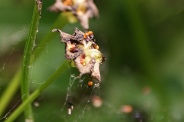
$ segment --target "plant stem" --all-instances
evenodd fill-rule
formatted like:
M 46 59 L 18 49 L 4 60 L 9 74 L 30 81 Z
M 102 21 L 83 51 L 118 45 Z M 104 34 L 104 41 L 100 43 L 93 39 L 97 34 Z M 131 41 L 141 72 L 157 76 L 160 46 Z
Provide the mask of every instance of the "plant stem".
M 43 91 L 55 80 L 59 77 L 61 76 L 61 75 L 67 68 L 69 66 L 68 61 L 65 61 L 47 80 L 29 96 L 15 111 L 9 116 L 5 122 L 12 122 L 27 108 L 33 100 L 35 100 L 42 92 Z
M 11 97 L 13 96 L 15 92 L 18 88 L 20 84 L 19 81 L 20 81 L 21 71 L 20 70 L 16 73 L 18 74 L 14 76 L 11 83 L 10 83 L 8 87 L 3 94 L 1 98 L 3 99 L 0 99 L 0 117 L 1 117 L 3 113 L 9 102 L 6 101 L 10 101 Z
M 29 95 L 29 83 L 30 73 L 31 62 L 31 58 L 33 53 L 33 49 L 35 45 L 36 34 L 37 34 L 40 17 L 41 11 L 42 2 L 38 0 L 35 2 L 33 13 L 32 20 L 30 27 L 28 38 L 26 42 L 25 48 L 24 50 L 24 54 L 22 68 L 22 73 L 21 88 L 21 92 L 22 96 L 25 96 L 22 99 L 23 102 L 28 99 Z M 31 104 L 29 104 L 25 110 L 25 118 L 26 122 L 28 120 L 32 122 L 34 121 L 33 116 Z
M 14 76 L 14 78 L 10 81 L 10 85 L 8 86 L 0 99 L 1 100 L 0 103 L 0 117 L 1 117 L 4 111 L 12 98 L 16 92 L 19 86 L 21 77 L 20 71 L 21 73 L 21 69 L 19 68 Z M 35 48 L 35 50 L 32 55 L 31 62 L 31 64 L 38 58 L 43 51 L 45 47 L 46 43 L 47 44 L 55 37 L 56 33 L 51 33 L 53 32 L 49 31 L 41 40 L 38 48 Z M 62 28 L 69 22 L 67 18 L 65 18 L 67 17 L 62 15 L 64 14 L 60 14 L 58 18 L 55 21 L 50 30 L 52 29 L 55 28 Z M 12 85 L 13 84 L 15 85 Z

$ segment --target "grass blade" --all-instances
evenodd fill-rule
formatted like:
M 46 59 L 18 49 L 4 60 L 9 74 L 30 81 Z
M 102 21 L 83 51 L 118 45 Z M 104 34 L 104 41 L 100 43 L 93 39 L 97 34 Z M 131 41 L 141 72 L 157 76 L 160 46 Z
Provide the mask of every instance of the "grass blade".
M 30 105 L 32 101 L 36 99 L 48 86 L 55 80 L 62 75 L 63 72 L 66 71 L 69 66 L 68 61 L 65 61 L 50 77 L 46 80 L 44 84 L 43 84 L 38 88 L 29 96 L 28 97 L 13 113 L 9 116 L 5 122 L 13 122 L 26 108 Z
M 39 48 L 35 48 L 35 52 L 34 50 L 31 60 L 31 63 L 35 62 L 35 61 L 40 55 L 43 51 L 46 44 L 47 44 L 55 37 L 56 33 L 52 33 L 50 30 L 54 28 L 62 28 L 69 22 L 67 18 L 62 14 L 60 14 L 58 18 L 55 21 L 48 33 L 42 38 L 38 47 Z M 0 106 L 2 105 L 4 107 L 0 107 L 0 118 L 2 116 L 4 111 L 12 98 L 16 92 L 19 86 L 21 77 L 20 71 L 21 73 L 21 69 L 19 68 L 14 76 L 16 78 L 14 78 L 10 81 L 10 85 L 6 88 L 5 92 L 3 94 L 0 99 L 1 100 L 0 102 Z M 15 85 L 11 85 L 12 84 L 17 84 Z

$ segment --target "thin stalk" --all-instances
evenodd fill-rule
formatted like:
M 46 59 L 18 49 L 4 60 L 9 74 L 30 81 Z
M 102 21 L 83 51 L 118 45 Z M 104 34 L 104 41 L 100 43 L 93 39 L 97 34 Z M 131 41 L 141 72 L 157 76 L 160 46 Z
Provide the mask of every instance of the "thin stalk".
M 68 61 L 64 61 L 66 62 L 62 63 L 60 67 L 44 82 L 46 83 L 44 83 L 33 92 L 20 106 L 9 116 L 5 122 L 12 122 L 27 108 L 31 103 L 32 102 L 48 87 L 51 83 L 61 76 L 62 73 L 67 70 L 69 66 Z
M 15 92 L 18 88 L 20 84 L 19 82 L 20 80 L 21 75 L 21 71 L 20 70 L 16 73 L 18 74 L 14 76 L 11 83 L 10 83 L 8 87 L 4 92 L 1 98 L 3 99 L 0 99 L 0 117 L 1 117 L 4 111 L 8 104 L 6 103 L 10 103 L 7 101 L 11 101 L 10 100 L 14 94 Z
M 14 78 L 10 81 L 10 85 L 8 85 L 8 86 L 3 94 L 0 99 L 0 117 L 1 117 L 4 111 L 11 100 L 16 92 L 19 86 L 21 77 L 20 71 L 21 73 L 21 69 L 19 68 L 14 76 Z M 38 43 L 39 47 L 34 49 L 36 50 L 33 52 L 31 63 L 35 63 L 33 62 L 38 58 L 45 48 L 46 47 L 45 45 L 47 44 L 55 37 L 56 33 L 51 33 L 53 32 L 49 31 L 41 40 L 39 44 Z M 51 30 L 54 28 L 62 28 L 69 22 L 67 18 L 62 14 L 60 14 L 58 18 L 55 21 L 50 30 Z M 15 84 L 16 85 L 11 85 L 11 84 Z M 2 106 L 4 107 L 1 107 Z
M 21 88 L 21 92 L 22 96 L 24 96 L 22 100 L 23 102 L 27 100 L 29 96 L 29 82 L 30 74 L 31 58 L 33 53 L 33 49 L 35 45 L 36 34 L 37 34 L 38 29 L 39 21 L 41 17 L 40 13 L 41 15 L 42 2 L 38 0 L 35 2 L 33 13 L 32 20 L 30 27 L 28 38 L 26 42 L 25 48 L 24 50 L 24 54 L 22 68 L 22 73 Z M 29 104 L 25 110 L 24 112 L 25 116 L 25 120 L 33 122 L 34 121 L 33 116 L 31 104 Z

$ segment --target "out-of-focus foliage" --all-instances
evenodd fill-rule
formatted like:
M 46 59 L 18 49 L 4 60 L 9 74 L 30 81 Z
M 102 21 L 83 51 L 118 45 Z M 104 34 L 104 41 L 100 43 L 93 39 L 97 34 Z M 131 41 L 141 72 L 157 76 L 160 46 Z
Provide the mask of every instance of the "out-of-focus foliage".
M 166 0 L 162 1 L 158 0 L 121 0 L 117 1 L 109 0 L 96 0 L 95 2 L 99 10 L 100 18 L 90 20 L 90 28 L 94 33 L 97 42 L 106 58 L 106 62 L 101 66 L 102 82 L 100 89 L 93 90 L 85 86 L 86 82 L 83 83 L 83 87 L 79 87 L 79 83 L 75 82 L 71 90 L 73 98 L 74 109 L 72 115 L 68 116 L 66 108 L 64 104 L 70 76 L 73 72 L 73 69 L 68 70 L 61 78 L 56 81 L 33 103 L 35 120 L 39 122 L 43 121 L 47 122 L 58 121 L 82 121 L 95 122 L 108 121 L 143 122 L 164 122 L 168 121 L 179 122 L 184 122 L 184 107 L 183 103 L 184 99 L 184 0 Z M 21 58 L 31 19 L 33 7 L 33 1 L 20 0 L 4 1 L 0 1 L 0 96 L 19 66 Z M 53 42 L 46 45 L 42 55 L 32 66 L 32 75 L 30 84 L 33 90 L 35 89 L 47 79 L 49 75 L 53 73 L 64 59 L 64 45 L 59 43 L 59 35 L 51 41 Z M 49 12 L 47 8 L 55 2 L 53 1 L 43 1 L 43 9 L 36 44 L 39 49 L 39 40 L 48 32 L 52 30 L 51 26 L 59 15 L 58 13 Z M 92 101 L 88 102 L 91 93 L 99 95 L 102 98 L 103 102 L 102 107 L 96 108 L 91 105 Z M 80 23 L 66 25 L 62 30 L 71 34 L 76 27 L 81 28 Z M 20 93 L 18 92 L 5 112 L 9 112 L 13 108 L 21 98 Z M 128 114 L 125 110 L 126 104 L 133 109 Z M 16 121 L 23 121 L 22 116 Z

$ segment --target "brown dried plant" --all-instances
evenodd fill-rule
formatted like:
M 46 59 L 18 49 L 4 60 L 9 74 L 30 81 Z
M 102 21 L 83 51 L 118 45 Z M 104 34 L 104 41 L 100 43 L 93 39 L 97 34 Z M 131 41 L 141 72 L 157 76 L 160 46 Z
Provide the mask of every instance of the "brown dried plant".
M 98 80 L 99 81 L 101 81 L 101 79 L 99 67 L 105 59 L 102 53 L 100 52 L 99 47 L 95 42 L 94 40 L 94 36 L 92 31 L 85 32 L 85 33 L 76 28 L 74 34 L 72 35 L 69 34 L 61 31 L 62 30 L 56 29 L 51 30 L 54 32 L 56 32 L 56 31 L 60 33 L 61 42 L 64 42 L 65 44 L 65 57 L 69 60 L 73 60 L 75 65 L 78 69 L 80 73 L 79 77 L 80 76 L 82 76 L 84 74 L 90 74 L 92 78 L 94 78 Z
M 84 28 L 82 29 L 88 30 L 89 28 L 89 18 L 96 17 L 98 17 L 99 13 L 97 8 L 93 1 L 94 0 L 56 0 L 56 2 L 50 7 L 49 8 L 50 11 L 59 12 L 68 12 L 66 11 L 72 12 L 74 16 L 76 16 L 78 20 L 79 20 L 81 25 Z

